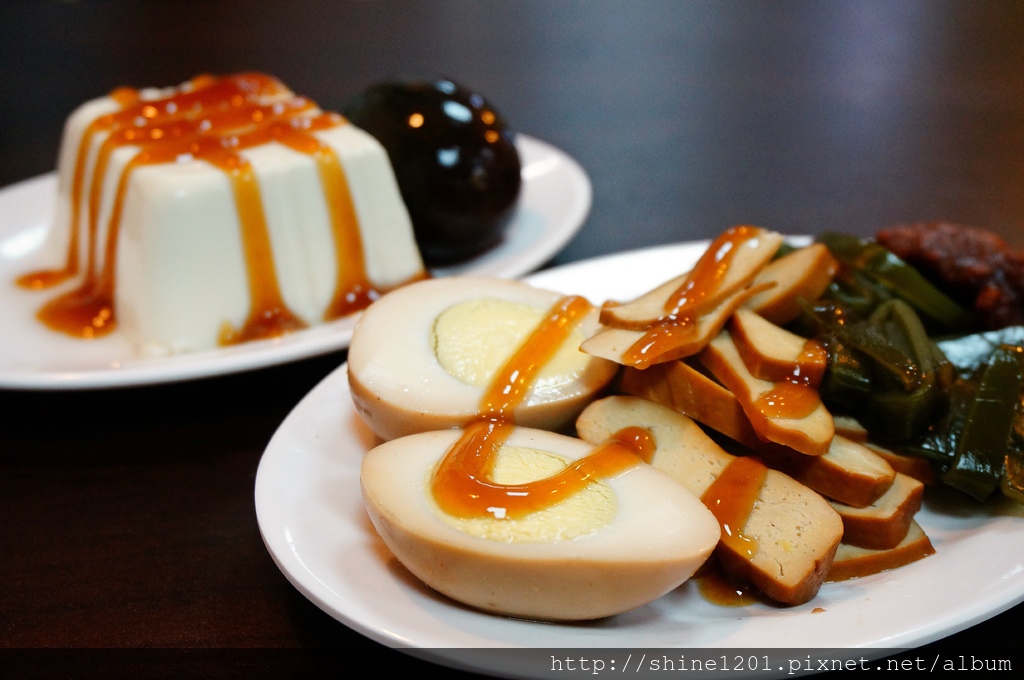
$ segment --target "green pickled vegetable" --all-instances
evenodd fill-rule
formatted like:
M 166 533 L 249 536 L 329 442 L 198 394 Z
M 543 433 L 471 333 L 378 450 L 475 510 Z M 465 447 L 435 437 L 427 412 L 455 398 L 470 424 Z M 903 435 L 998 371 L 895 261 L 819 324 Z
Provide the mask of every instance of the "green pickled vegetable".
M 882 439 L 892 442 L 898 442 L 908 440 L 926 428 L 933 414 L 940 395 L 931 379 L 910 392 L 891 391 L 874 391 L 863 405 L 859 418 L 868 430 Z
M 829 367 L 821 387 L 822 398 L 827 404 L 854 412 L 873 435 L 891 441 L 903 441 L 918 435 L 926 429 L 952 378 L 952 371 L 944 356 L 927 334 L 916 312 L 903 300 L 893 299 L 878 305 L 867 319 L 849 320 L 844 307 L 836 302 L 805 308 L 804 327 L 818 327 L 814 335 L 829 352 Z
M 1016 413 L 1024 386 L 1024 349 L 1003 344 L 994 351 L 980 378 L 975 396 L 966 415 L 962 431 L 958 439 L 955 456 L 942 476 L 944 482 L 980 500 L 986 499 L 1003 481 L 1007 451 L 1011 440 Z
M 900 300 L 890 300 L 878 306 L 866 323 L 850 325 L 851 336 L 857 337 L 858 347 L 874 359 L 878 368 L 883 370 L 879 378 L 888 382 L 890 387 L 912 392 L 933 379 L 929 375 L 935 367 L 935 355 L 932 349 L 933 345 L 919 318 L 910 306 Z
M 874 282 L 866 275 L 858 270 L 841 267 L 826 290 L 825 297 L 840 304 L 851 314 L 856 317 L 865 318 L 869 316 L 879 304 L 893 298 L 892 294 L 880 284 Z
M 976 380 L 958 379 L 950 386 L 945 395 L 945 407 L 925 428 L 922 433 L 910 440 L 901 444 L 899 450 L 903 453 L 923 457 L 933 461 L 943 468 L 948 467 L 956 455 L 959 437 L 963 429 L 968 411 L 977 391 L 977 384 Z
M 820 341 L 828 354 L 828 365 L 819 389 L 822 398 L 832 404 L 838 405 L 848 410 L 855 410 L 871 394 L 871 367 L 869 361 L 850 346 L 833 335 L 822 337 Z
M 804 305 L 804 314 L 793 324 L 799 332 L 822 342 L 829 354 L 829 365 L 821 386 L 821 396 L 830 407 L 854 414 L 875 438 L 885 440 L 902 452 L 931 459 L 944 482 L 980 500 L 989 498 L 997 488 L 1008 497 L 1024 504 L 1024 326 L 935 340 L 928 332 L 945 333 L 961 331 L 971 323 L 971 315 L 924 278 L 917 270 L 875 242 L 850 235 L 827 233 L 818 238 L 840 262 L 841 268 L 821 300 Z
M 894 296 L 907 302 L 932 325 L 947 330 L 965 329 L 971 319 L 970 314 L 958 304 L 928 281 L 919 271 L 882 246 L 870 240 L 851 235 L 832 232 L 827 232 L 820 235 L 817 240 L 825 245 L 843 266 L 851 272 L 855 272 L 872 284 L 879 284 Z M 843 282 L 849 287 L 856 276 L 838 277 L 841 289 Z M 862 280 L 860 294 L 864 295 L 866 291 Z
M 783 242 L 772 257 L 772 261 L 776 260 L 797 250 L 797 247 L 787 242 Z

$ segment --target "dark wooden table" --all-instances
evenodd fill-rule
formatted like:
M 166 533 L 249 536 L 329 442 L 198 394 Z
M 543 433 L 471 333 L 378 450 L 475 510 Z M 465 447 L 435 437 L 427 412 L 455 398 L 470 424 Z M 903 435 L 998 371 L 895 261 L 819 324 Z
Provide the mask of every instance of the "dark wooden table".
M 866 234 L 893 223 L 944 219 L 991 228 L 1019 247 L 1024 243 L 1024 8 L 1013 2 L 475 2 L 297 2 L 12 2 L 0 6 L 0 186 L 52 170 L 63 120 L 76 104 L 120 85 L 168 85 L 202 72 L 266 71 L 331 109 L 368 85 L 395 76 L 445 74 L 485 93 L 517 128 L 566 150 L 588 170 L 594 187 L 593 210 L 583 229 L 550 264 L 654 244 L 711 237 L 730 225 L 746 222 L 796 234 L 836 229 Z M 87 675 L 167 669 L 169 677 L 230 675 L 230 669 L 274 676 L 340 674 L 354 658 L 378 668 L 423 670 L 427 666 L 368 641 L 319 610 L 289 584 L 262 545 L 253 508 L 253 482 L 262 451 L 282 419 L 310 388 L 345 359 L 343 352 L 256 372 L 171 385 L 89 392 L 0 391 L 0 668 Z M 1024 608 L 1019 606 L 936 644 L 952 654 L 1019 644 Z

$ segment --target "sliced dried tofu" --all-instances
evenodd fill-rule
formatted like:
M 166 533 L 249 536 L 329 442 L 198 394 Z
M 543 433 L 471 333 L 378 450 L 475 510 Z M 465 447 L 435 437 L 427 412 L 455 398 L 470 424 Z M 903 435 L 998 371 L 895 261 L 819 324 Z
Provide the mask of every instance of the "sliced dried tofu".
M 696 319 L 713 309 L 739 290 L 748 286 L 757 274 L 771 259 L 783 241 L 781 234 L 750 226 L 738 226 L 727 230 L 710 244 L 708 248 L 691 271 L 660 286 L 630 302 L 605 306 L 601 313 L 601 324 L 623 329 L 643 331 L 667 317 Z
M 790 332 L 752 311 L 740 308 L 735 311 L 729 324 L 730 335 L 746 367 L 755 378 L 770 381 L 791 380 L 801 382 L 816 388 L 820 383 L 828 364 L 828 356 L 821 344 Z
M 811 457 L 780 447 L 773 447 L 764 454 L 772 466 L 784 471 L 829 498 L 856 507 L 865 507 L 878 500 L 891 486 L 895 479 L 896 473 L 884 459 L 863 445 L 836 434 L 832 440 L 828 452 L 823 456 Z
M 687 272 L 666 282 L 631 301 L 623 303 L 613 302 L 607 302 L 602 306 L 600 314 L 600 322 L 604 325 L 623 329 L 643 331 L 666 315 L 666 306 L 673 295 L 685 285 L 692 272 Z
M 633 330 L 605 327 L 582 343 L 579 349 L 592 356 L 608 359 L 623 365 L 641 368 L 694 355 L 700 352 L 723 328 L 733 313 L 744 301 L 757 292 L 757 288 L 747 288 L 735 292 L 706 314 L 691 322 L 679 323 L 668 321 L 656 324 L 648 330 Z
M 886 461 L 896 472 L 902 473 L 918 480 L 927 486 L 937 483 L 937 478 L 935 470 L 931 462 L 923 457 L 905 454 L 892 450 L 875 442 L 869 440 L 869 431 L 855 418 L 848 415 L 833 415 L 837 433 L 855 442 L 862 444 Z
M 894 548 L 882 550 L 862 548 L 841 543 L 834 558 L 826 581 L 834 582 L 867 576 L 903 566 L 932 555 L 935 551 L 928 537 L 918 523 L 913 521 L 905 538 Z
M 849 505 L 864 507 L 871 504 L 885 493 L 895 478 L 895 471 L 884 459 L 866 447 L 840 436 L 834 436 L 828 451 L 821 456 L 808 456 L 760 439 L 754 431 L 736 397 L 726 389 L 684 362 L 671 362 L 651 367 L 643 371 L 627 368 L 622 373 L 621 388 L 625 393 L 649 399 L 684 414 L 757 452 L 772 466 L 785 472 L 821 494 Z
M 620 389 L 627 394 L 645 398 L 673 409 L 723 434 L 759 453 L 764 442 L 757 436 L 736 397 L 726 389 L 685 362 L 678 361 L 660 364 L 644 370 L 627 368 L 622 372 Z
M 836 433 L 859 443 L 864 443 L 868 441 L 869 434 L 866 428 L 855 418 L 849 415 L 833 414 L 833 418 L 836 430 Z
M 691 419 L 671 409 L 645 399 L 625 396 L 614 396 L 598 400 L 587 407 L 576 422 L 579 437 L 592 442 L 604 441 L 625 427 L 641 427 L 652 435 L 654 451 L 650 463 L 702 498 L 725 525 L 722 507 L 711 501 L 711 497 L 726 499 L 733 508 L 724 512 L 743 518 L 729 529 L 734 540 L 724 537 L 716 550 L 716 556 L 723 569 L 732 576 L 750 583 L 772 599 L 785 604 L 798 604 L 808 601 L 816 594 L 828 571 L 842 534 L 842 523 L 838 515 L 820 495 L 784 474 L 764 467 L 753 458 L 733 456 L 722 449 Z M 740 467 L 751 467 L 762 472 L 748 482 L 744 481 Z M 716 485 L 724 482 L 730 485 L 729 491 L 719 496 Z
M 853 546 L 875 549 L 887 549 L 896 547 L 906 536 L 915 515 L 921 507 L 924 486 L 919 480 L 897 472 L 893 483 L 887 492 L 869 506 L 858 508 L 833 501 L 829 502 L 842 518 L 844 526 L 843 542 Z
M 903 454 L 896 452 L 872 442 L 866 442 L 865 446 L 887 461 L 893 469 L 916 479 L 926 485 L 934 485 L 937 481 L 936 473 L 930 461 L 921 457 Z
M 709 343 L 700 355 L 701 362 L 719 381 L 735 395 L 758 435 L 762 438 L 788 447 L 806 455 L 819 456 L 827 452 L 835 432 L 833 419 L 823 404 L 816 389 L 808 385 L 787 381 L 770 381 L 757 378 L 747 368 L 729 333 L 723 331 Z
M 818 299 L 825 291 L 838 269 L 838 263 L 823 244 L 817 243 L 793 251 L 770 263 L 758 273 L 753 282 L 757 284 L 770 282 L 776 284 L 746 302 L 746 307 L 777 324 L 784 324 L 796 318 L 800 313 L 800 300 L 811 301 Z

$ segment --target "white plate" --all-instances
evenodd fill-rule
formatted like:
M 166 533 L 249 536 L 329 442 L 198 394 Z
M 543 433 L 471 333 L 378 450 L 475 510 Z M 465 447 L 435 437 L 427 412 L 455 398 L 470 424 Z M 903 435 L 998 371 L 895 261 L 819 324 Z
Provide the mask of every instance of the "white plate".
M 57 177 L 52 173 L 0 189 L 0 307 L 4 315 L 4 327 L 0 334 L 0 388 L 25 389 L 76 389 L 118 387 L 178 381 L 260 368 L 346 348 L 356 319 L 352 317 L 304 330 L 279 339 L 247 343 L 235 347 L 156 358 L 142 358 L 118 332 L 94 341 L 77 340 L 46 329 L 35 318 L 35 312 L 46 298 L 42 293 L 19 289 L 12 281 L 20 274 L 52 263 L 40 261 L 41 247 L 52 218 Z M 574 160 L 556 148 L 521 134 L 516 142 L 521 155 L 523 184 L 519 205 L 502 244 L 462 265 L 434 270 L 435 275 L 469 272 L 506 277 L 516 277 L 533 270 L 559 251 L 581 227 L 591 206 L 591 184 L 585 172 Z
M 812 603 L 787 609 L 759 604 L 738 608 L 719 607 L 702 600 L 691 583 L 643 608 L 596 623 L 576 625 L 542 624 L 504 618 L 469 610 L 427 590 L 399 565 L 377 537 L 364 512 L 359 491 L 359 461 L 375 440 L 353 411 L 343 366 L 325 379 L 287 417 L 267 447 L 258 470 L 255 497 L 258 522 L 268 549 L 288 579 L 309 599 L 347 626 L 387 646 L 430 650 L 435 660 L 454 665 L 467 663 L 454 649 L 487 647 L 600 648 L 903 648 L 923 645 L 988 618 L 1024 600 L 1024 512 L 1010 502 L 982 509 L 966 504 L 941 508 L 932 500 L 918 516 L 938 553 L 901 569 L 843 583 L 826 584 Z M 593 302 L 631 297 L 687 268 L 703 248 L 703 244 L 685 244 L 626 253 L 560 267 L 529 277 L 532 283 L 564 293 L 584 294 Z M 500 656 L 479 655 L 472 669 L 507 676 Z

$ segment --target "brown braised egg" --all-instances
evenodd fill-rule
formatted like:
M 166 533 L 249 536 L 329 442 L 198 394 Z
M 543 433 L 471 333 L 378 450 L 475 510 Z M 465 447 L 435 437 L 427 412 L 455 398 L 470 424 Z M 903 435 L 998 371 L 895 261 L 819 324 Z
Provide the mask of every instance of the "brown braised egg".
M 360 414 L 378 436 L 386 440 L 418 432 L 461 427 L 482 412 L 484 395 L 520 347 L 526 364 L 542 363 L 538 375 L 529 381 L 509 380 L 524 392 L 509 413 L 498 414 L 504 421 L 553 431 L 572 423 L 579 411 L 611 381 L 617 369 L 616 364 L 579 352 L 579 344 L 598 327 L 597 313 L 583 298 L 569 298 L 516 281 L 482 277 L 459 277 L 422 281 L 391 292 L 377 301 L 363 314 L 355 329 L 348 357 L 348 374 L 354 402 Z M 560 318 L 556 308 L 565 304 L 575 305 L 575 318 L 556 348 L 529 340 L 544 319 Z
M 620 443 L 597 447 L 574 438 L 534 429 L 509 426 L 497 439 L 482 493 L 467 494 L 466 467 L 471 465 L 457 455 L 465 434 L 458 430 L 428 432 L 392 440 L 370 451 L 362 461 L 361 480 L 365 506 L 378 532 L 398 561 L 428 586 L 460 602 L 488 611 L 524 618 L 550 620 L 582 620 L 611 616 L 651 602 L 686 581 L 710 555 L 720 536 L 719 524 L 698 498 Z M 475 496 L 483 501 L 476 507 L 465 499 Z

